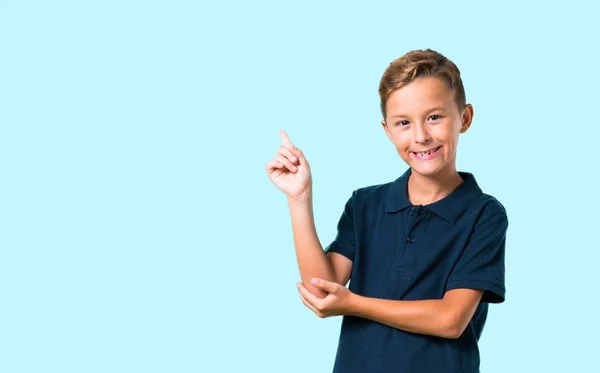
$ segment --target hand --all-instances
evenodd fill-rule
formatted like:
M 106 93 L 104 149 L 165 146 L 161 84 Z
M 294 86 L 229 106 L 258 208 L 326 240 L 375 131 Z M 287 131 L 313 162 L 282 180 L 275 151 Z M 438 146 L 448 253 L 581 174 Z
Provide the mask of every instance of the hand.
M 344 286 L 340 284 L 320 279 L 313 278 L 311 284 L 327 292 L 327 296 L 324 298 L 317 297 L 305 288 L 302 283 L 298 283 L 297 285 L 303 304 L 314 312 L 320 318 L 350 314 L 353 300 L 356 295 Z
M 266 164 L 266 170 L 271 181 L 283 192 L 290 198 L 297 198 L 307 193 L 312 183 L 311 174 L 308 162 L 304 156 L 301 150 L 294 146 L 284 130 L 280 130 L 280 134 L 282 141 L 282 146 L 280 146 L 277 153 L 273 159 Z

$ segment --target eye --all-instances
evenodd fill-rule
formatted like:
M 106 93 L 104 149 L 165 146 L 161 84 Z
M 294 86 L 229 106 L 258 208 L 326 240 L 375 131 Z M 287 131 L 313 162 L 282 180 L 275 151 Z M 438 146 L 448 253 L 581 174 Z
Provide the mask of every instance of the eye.
M 403 126 L 408 124 L 410 123 L 406 120 L 403 120 L 396 122 L 396 125 L 401 125 Z
M 436 121 L 434 120 L 438 120 L 442 117 L 439 115 L 432 115 L 431 114 L 430 119 Z

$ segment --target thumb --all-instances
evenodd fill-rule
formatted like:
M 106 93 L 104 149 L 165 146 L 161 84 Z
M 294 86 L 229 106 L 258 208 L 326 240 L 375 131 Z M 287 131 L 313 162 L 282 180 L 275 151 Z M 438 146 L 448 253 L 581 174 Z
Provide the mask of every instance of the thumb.
M 316 278 L 312 278 L 311 283 L 315 286 L 324 290 L 329 293 L 334 293 L 337 291 L 338 285 L 337 283 L 331 282 L 322 279 Z

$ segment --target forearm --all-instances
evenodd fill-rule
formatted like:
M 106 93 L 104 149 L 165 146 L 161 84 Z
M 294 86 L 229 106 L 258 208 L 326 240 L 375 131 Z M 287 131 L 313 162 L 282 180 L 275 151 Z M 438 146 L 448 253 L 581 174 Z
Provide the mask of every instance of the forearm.
M 316 232 L 312 203 L 312 191 L 309 190 L 304 198 L 298 199 L 288 199 L 288 204 L 290 211 L 294 241 L 295 250 L 300 273 L 303 285 L 310 291 L 317 296 L 321 298 L 325 297 L 327 293 L 311 284 L 311 279 L 315 277 L 331 281 L 335 281 L 333 269 L 325 254 Z
M 407 332 L 431 335 L 446 338 L 456 338 L 460 335 L 459 324 L 458 320 L 448 308 L 445 304 L 443 299 L 421 300 L 410 301 L 381 299 L 365 297 L 354 294 L 350 314 L 375 321 Z

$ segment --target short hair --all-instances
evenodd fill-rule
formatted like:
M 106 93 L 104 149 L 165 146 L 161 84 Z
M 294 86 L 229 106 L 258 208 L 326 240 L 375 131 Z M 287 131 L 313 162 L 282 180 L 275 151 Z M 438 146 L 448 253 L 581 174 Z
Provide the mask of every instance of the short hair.
M 401 88 L 407 85 L 418 78 L 427 77 L 437 77 L 442 79 L 454 93 L 456 103 L 459 111 L 463 109 L 466 104 L 466 99 L 463 84 L 458 67 L 450 60 L 440 53 L 432 49 L 412 50 L 391 62 L 384 72 L 379 85 L 379 92 L 381 103 L 381 111 L 384 121 L 386 116 L 387 101 L 392 93 Z

